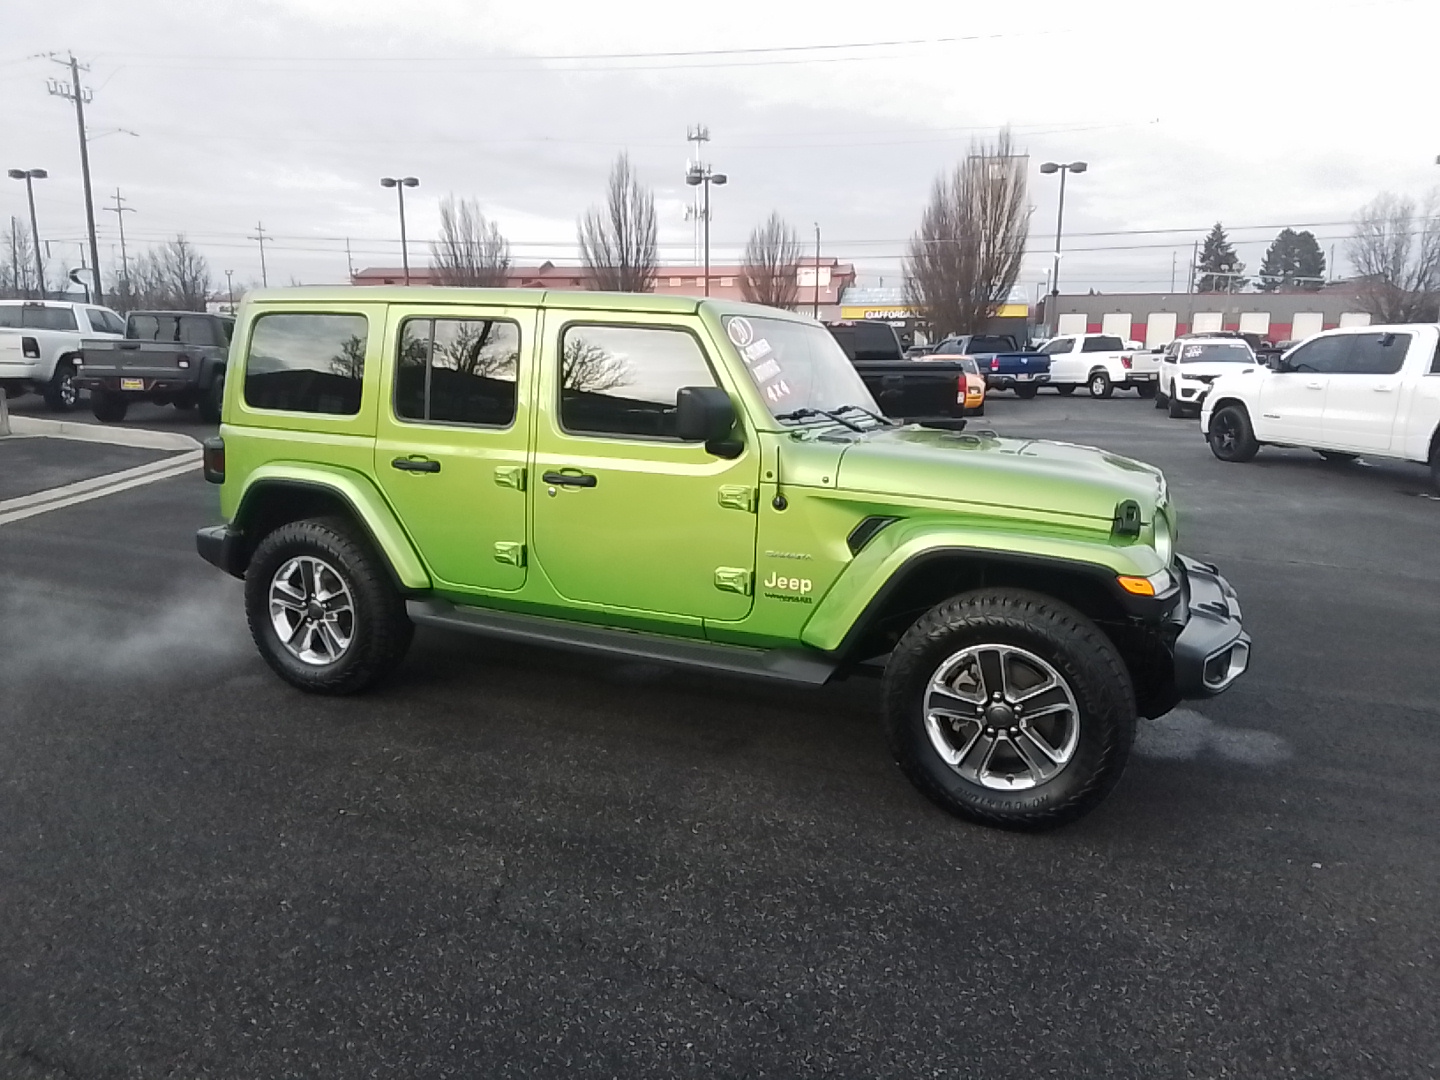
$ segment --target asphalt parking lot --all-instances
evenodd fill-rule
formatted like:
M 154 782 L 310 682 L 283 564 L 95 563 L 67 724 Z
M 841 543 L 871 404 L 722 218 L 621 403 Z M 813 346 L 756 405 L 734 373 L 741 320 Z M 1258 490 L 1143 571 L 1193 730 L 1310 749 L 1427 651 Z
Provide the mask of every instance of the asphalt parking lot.
M 1103 402 L 1045 394 L 1028 403 L 1000 394 L 978 426 L 1103 446 L 1163 466 L 1181 511 L 1181 550 L 1219 565 L 1239 591 L 1255 646 L 1252 672 L 1225 696 L 1144 724 L 1129 771 L 1108 801 L 1079 824 L 1041 837 L 965 826 L 924 803 L 888 760 L 877 723 L 877 686 L 861 678 L 810 692 L 422 632 L 398 677 L 378 692 L 348 701 L 303 697 L 272 676 L 248 642 L 237 584 L 194 555 L 193 530 L 216 519 L 216 497 L 197 475 L 159 481 L 0 527 L 0 1077 L 528 1076 L 1423 1077 L 1440 1074 L 1440 821 L 1440 627 L 1434 545 L 1440 510 L 1424 469 L 1394 462 L 1328 466 L 1311 452 L 1266 450 L 1249 466 L 1213 460 L 1192 421 L 1174 421 L 1128 394 Z M 128 425 L 205 434 L 190 416 L 135 409 Z M 0 474 L 37 467 L 35 440 L 0 441 Z M 52 460 L 53 480 L 79 467 Z

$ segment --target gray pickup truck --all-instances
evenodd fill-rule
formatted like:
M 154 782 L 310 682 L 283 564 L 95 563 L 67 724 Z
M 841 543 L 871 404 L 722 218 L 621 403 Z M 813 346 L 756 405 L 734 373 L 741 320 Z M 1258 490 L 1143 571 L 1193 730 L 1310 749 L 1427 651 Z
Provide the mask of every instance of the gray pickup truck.
M 124 339 L 85 340 L 76 385 L 89 391 L 92 410 L 97 419 L 111 423 L 123 420 L 130 404 L 137 401 L 171 404 L 180 409 L 198 409 L 201 421 L 218 424 L 223 385 L 234 321 L 233 317 L 197 312 L 139 311 L 128 314 Z

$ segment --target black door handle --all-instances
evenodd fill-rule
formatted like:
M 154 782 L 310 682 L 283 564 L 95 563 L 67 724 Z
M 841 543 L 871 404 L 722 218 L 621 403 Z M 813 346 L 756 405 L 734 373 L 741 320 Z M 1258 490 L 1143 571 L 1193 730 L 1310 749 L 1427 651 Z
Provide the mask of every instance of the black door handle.
M 591 488 L 596 486 L 598 480 L 594 475 L 579 473 L 545 472 L 542 478 L 546 484 Z
M 405 471 L 436 473 L 441 471 L 441 462 L 433 460 L 419 460 L 407 458 L 396 458 L 391 462 L 394 468 Z

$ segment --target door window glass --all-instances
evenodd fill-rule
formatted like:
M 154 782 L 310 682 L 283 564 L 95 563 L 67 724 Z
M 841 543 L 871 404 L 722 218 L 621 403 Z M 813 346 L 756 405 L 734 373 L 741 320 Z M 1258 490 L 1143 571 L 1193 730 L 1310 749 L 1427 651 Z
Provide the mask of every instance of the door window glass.
M 179 322 L 178 340 L 182 343 L 199 346 L 208 346 L 217 344 L 212 320 L 207 317 L 194 316 L 196 317 L 180 317 Z
M 1395 374 L 1400 371 L 1408 351 L 1411 340 L 1411 334 L 1382 332 L 1352 335 L 1353 344 L 1343 370 L 1348 373 L 1383 375 Z
M 686 331 L 666 328 L 595 325 L 570 325 L 562 335 L 560 365 L 560 420 L 565 431 L 595 435 L 675 438 L 677 394 L 682 387 L 717 385 L 696 339 Z
M 1290 354 L 1287 359 L 1287 368 L 1294 372 L 1327 374 L 1344 370 L 1346 357 L 1350 347 L 1351 335 L 1335 335 L 1315 339 L 1303 345 Z
M 508 320 L 484 319 L 408 319 L 402 324 L 396 370 L 394 403 L 397 416 L 406 420 L 505 427 L 512 423 L 516 414 L 520 334 L 518 324 Z
M 1041 353 L 1048 355 L 1054 355 L 1068 353 L 1072 350 L 1073 344 L 1073 339 L 1067 338 L 1058 338 L 1048 343 L 1042 348 Z
M 266 314 L 256 320 L 252 329 L 246 363 L 244 390 L 245 402 L 253 408 L 335 415 L 353 415 L 359 412 L 368 328 L 367 318 L 357 314 Z

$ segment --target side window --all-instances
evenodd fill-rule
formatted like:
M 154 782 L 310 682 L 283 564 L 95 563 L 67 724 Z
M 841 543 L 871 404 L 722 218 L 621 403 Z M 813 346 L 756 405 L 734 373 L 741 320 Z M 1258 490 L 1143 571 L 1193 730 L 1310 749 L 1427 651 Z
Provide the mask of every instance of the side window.
M 396 415 L 404 420 L 505 427 L 513 423 L 516 413 L 520 336 L 518 324 L 507 320 L 414 318 L 402 323 L 396 369 L 394 402 Z
M 211 320 L 203 317 L 181 317 L 179 320 L 178 340 L 182 343 L 199 346 L 208 346 L 214 344 L 214 333 Z
M 1058 338 L 1047 343 L 1041 351 L 1043 354 L 1050 355 L 1065 354 L 1071 352 L 1073 347 L 1073 339 L 1069 338 Z
M 21 322 L 23 327 L 28 328 L 58 331 L 78 331 L 78 322 L 73 309 L 68 307 L 55 307 L 32 305 L 26 305 L 22 310 Z
M 0 328 L 17 328 L 21 327 L 20 309 L 19 305 L 0 303 Z
M 572 433 L 650 438 L 675 438 L 677 392 L 681 387 L 717 385 L 695 337 L 680 329 L 591 325 L 571 325 L 564 330 L 561 343 L 560 416 L 562 427 Z
M 245 369 L 244 394 L 246 403 L 253 408 L 333 415 L 353 415 L 359 412 L 368 326 L 366 317 L 354 314 L 269 314 L 260 316 L 253 325 Z
M 1343 371 L 1350 373 L 1381 375 L 1395 374 L 1401 370 L 1413 336 L 1406 333 L 1365 333 L 1352 336 L 1353 344 Z
M 1287 366 L 1292 371 L 1306 373 L 1333 373 L 1346 370 L 1346 359 L 1354 335 L 1335 335 L 1314 339 L 1288 355 Z
M 1085 353 L 1119 351 L 1124 348 L 1121 340 L 1114 337 L 1100 336 L 1084 339 L 1081 351 Z

